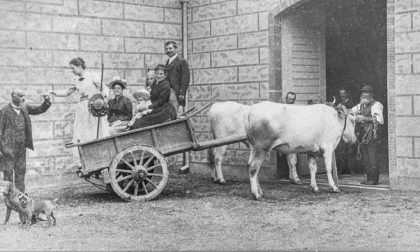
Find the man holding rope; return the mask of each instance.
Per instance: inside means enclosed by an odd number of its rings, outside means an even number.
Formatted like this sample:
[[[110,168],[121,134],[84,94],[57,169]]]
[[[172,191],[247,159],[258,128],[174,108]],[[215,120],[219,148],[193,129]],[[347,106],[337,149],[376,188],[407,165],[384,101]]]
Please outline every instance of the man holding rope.
[[[367,85],[361,89],[360,103],[351,109],[351,112],[355,115],[356,123],[355,131],[357,138],[358,146],[357,157],[362,160],[363,165],[367,175],[367,180],[360,183],[368,186],[369,185],[377,185],[379,180],[379,168],[377,164],[378,130],[380,125],[384,124],[383,113],[383,104],[373,99],[373,86]]]

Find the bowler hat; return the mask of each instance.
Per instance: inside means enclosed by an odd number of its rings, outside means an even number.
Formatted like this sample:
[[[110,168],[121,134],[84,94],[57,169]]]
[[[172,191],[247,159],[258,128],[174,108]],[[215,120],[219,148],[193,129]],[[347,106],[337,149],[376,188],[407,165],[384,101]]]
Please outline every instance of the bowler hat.
[[[370,85],[366,85],[362,87],[360,91],[363,92],[373,93],[374,91],[373,92],[373,87]]]

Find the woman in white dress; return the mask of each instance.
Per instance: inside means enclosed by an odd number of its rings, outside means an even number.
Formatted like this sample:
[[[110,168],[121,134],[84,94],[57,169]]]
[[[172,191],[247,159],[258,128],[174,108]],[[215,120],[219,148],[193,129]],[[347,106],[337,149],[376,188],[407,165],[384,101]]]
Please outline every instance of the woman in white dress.
[[[76,106],[73,134],[73,143],[86,142],[97,138],[98,117],[95,117],[90,114],[88,108],[88,100],[92,95],[100,93],[100,85],[101,81],[98,75],[88,71],[86,71],[86,66],[84,60],[79,57],[71,60],[69,64],[73,72],[76,77],[73,84],[67,89],[59,91],[52,91],[51,94],[58,97],[67,97],[74,93],[80,94],[80,100]],[[99,137],[107,136],[109,131],[106,119],[106,116],[99,119]],[[109,90],[104,84],[102,93],[105,97],[109,94]],[[77,148],[74,148],[77,154],[78,153]]]

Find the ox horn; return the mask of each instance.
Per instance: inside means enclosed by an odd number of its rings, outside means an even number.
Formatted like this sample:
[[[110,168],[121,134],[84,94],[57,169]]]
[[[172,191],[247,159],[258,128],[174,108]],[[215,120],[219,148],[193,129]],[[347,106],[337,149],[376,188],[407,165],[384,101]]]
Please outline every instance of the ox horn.
[[[333,97],[333,101],[332,102],[328,102],[327,100],[326,105],[334,107],[336,102],[336,99],[334,95]]]

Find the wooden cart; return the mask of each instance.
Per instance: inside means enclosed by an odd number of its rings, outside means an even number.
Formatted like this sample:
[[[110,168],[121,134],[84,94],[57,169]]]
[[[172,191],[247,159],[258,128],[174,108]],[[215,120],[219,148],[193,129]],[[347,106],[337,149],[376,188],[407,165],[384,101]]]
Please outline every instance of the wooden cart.
[[[83,143],[71,144],[66,145],[66,148],[77,147],[80,155],[81,166],[77,173],[79,177],[93,183],[93,179],[99,181],[110,190],[111,189],[124,200],[146,201],[157,197],[163,190],[167,184],[169,175],[167,163],[165,157],[189,151],[199,151],[210,148],[240,142],[246,140],[246,136],[234,136],[222,139],[212,140],[200,143],[197,142],[190,119],[210,105],[208,104],[184,118],[152,126],[130,131],[107,137]]]

